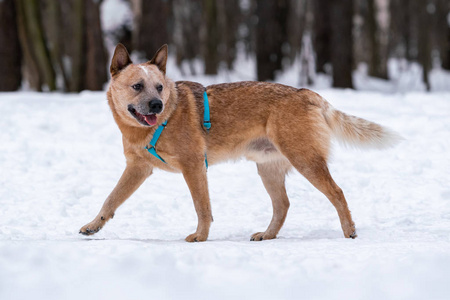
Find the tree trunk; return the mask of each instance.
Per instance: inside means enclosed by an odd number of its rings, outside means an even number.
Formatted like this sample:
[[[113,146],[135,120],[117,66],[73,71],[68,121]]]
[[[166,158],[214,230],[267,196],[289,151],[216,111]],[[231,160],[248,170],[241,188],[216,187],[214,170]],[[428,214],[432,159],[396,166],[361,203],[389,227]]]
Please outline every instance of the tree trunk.
[[[445,46],[442,51],[441,58],[442,56],[442,68],[448,70],[450,70],[450,26],[448,26],[446,32],[446,41]]]
[[[43,4],[43,14],[46,18],[43,18],[44,33],[50,55],[51,61],[56,73],[58,87],[65,91],[69,90],[69,84],[66,70],[65,70],[63,62],[63,44],[64,34],[62,18],[63,12],[61,8],[59,0],[41,0]]]
[[[287,1],[285,0],[268,1],[264,0],[257,0],[256,13],[258,18],[258,22],[256,30],[256,48],[257,74],[258,80],[275,80],[275,71],[281,70],[283,54],[282,49],[283,43],[287,41],[286,27],[287,5]]]
[[[86,39],[84,52],[86,57],[84,71],[85,71],[83,88],[89,90],[103,90],[103,86],[107,81],[107,64],[106,51],[104,46],[103,37],[100,20],[100,9],[101,1],[89,0],[85,0],[85,10],[84,19],[85,37]]]
[[[205,52],[204,59],[205,66],[204,73],[208,75],[213,75],[217,74],[219,62],[218,50],[219,42],[219,32],[217,19],[218,17],[218,12],[216,0],[204,0],[203,4],[204,8],[205,21],[206,29]]]
[[[134,50],[141,54],[141,57],[147,59],[151,59],[157,50],[164,44],[169,43],[168,29],[167,31],[168,21],[168,16],[169,8],[166,0],[131,0],[134,16],[133,41],[133,46]]]
[[[200,34],[203,21],[202,6],[202,0],[173,0],[172,9],[173,7],[173,40],[176,52],[176,62],[182,73],[184,74],[184,70],[181,64],[186,60],[189,64],[191,74],[196,74],[193,64],[193,60],[201,53],[201,44]]]
[[[55,73],[50,58],[49,52],[47,47],[42,25],[39,4],[37,0],[15,0],[17,11],[18,24],[21,47],[24,52],[26,69],[26,76],[30,82],[30,86],[40,91],[44,85],[51,91],[56,90],[56,82]]]
[[[38,91],[42,91],[42,78],[40,74],[38,66],[32,50],[32,44],[28,37],[27,30],[27,20],[25,15],[24,10],[23,4],[21,0],[16,0],[15,3],[16,7],[20,45],[23,52],[23,74],[31,89]]]
[[[13,0],[4,0],[0,2],[0,80],[0,91],[14,91],[20,88],[22,78],[21,73],[21,50],[18,35],[15,4]]]
[[[45,37],[44,37],[39,4],[37,0],[22,0],[24,14],[27,21],[26,24],[27,37],[31,42],[33,48],[35,59],[43,78],[43,82],[51,92],[56,90],[56,83],[55,72],[52,65],[49,52],[46,43]]]
[[[314,46],[317,58],[316,59],[316,73],[326,73],[325,66],[326,64],[331,62],[331,25],[330,16],[331,4],[332,0],[317,0],[313,2],[314,20],[313,27],[314,37]]]
[[[381,55],[380,30],[377,18],[377,9],[375,0],[367,0],[368,9],[367,14],[367,28],[370,53],[369,62],[369,75],[375,77],[384,79],[388,79],[387,70],[387,62],[382,59]]]
[[[289,51],[287,54],[291,64],[295,61],[296,56],[300,53],[302,45],[302,40],[308,17],[307,15],[307,11],[311,1],[309,0],[288,0],[287,27],[287,38],[289,46]]]
[[[84,75],[84,67],[85,62],[84,47],[84,24],[83,20],[84,10],[84,0],[72,0],[72,10],[71,17],[72,21],[71,26],[72,36],[70,44],[71,70],[69,89],[70,92],[78,92],[83,89]]]
[[[233,69],[233,64],[236,58],[236,46],[238,35],[237,31],[241,20],[241,13],[239,4],[239,0],[217,0],[218,18],[220,34],[220,42],[219,46],[220,58],[219,60],[225,62],[228,69],[231,70]]]
[[[353,62],[353,38],[352,34],[353,14],[353,0],[335,0],[331,2],[330,20],[332,25],[331,36],[331,60],[333,68],[333,87],[344,88],[353,88],[352,74]]]
[[[429,80],[429,72],[431,69],[431,42],[430,33],[428,29],[431,19],[430,15],[427,10],[427,1],[423,1],[420,6],[418,20],[418,56],[419,62],[422,66],[422,77],[427,91],[431,91],[431,86]]]
[[[437,19],[438,24],[435,33],[438,45],[441,61],[441,65],[443,69],[450,70],[450,26],[449,22],[450,8],[450,2],[447,0],[438,0],[437,7],[436,11],[438,20]]]

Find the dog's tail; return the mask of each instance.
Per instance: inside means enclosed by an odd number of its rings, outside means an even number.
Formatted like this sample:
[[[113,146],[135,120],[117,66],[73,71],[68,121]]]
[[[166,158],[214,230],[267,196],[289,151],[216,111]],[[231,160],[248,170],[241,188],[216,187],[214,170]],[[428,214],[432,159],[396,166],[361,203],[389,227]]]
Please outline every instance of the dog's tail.
[[[401,136],[387,128],[380,125],[355,116],[349,115],[335,109],[328,103],[323,111],[326,122],[331,129],[335,138],[341,143],[347,146],[352,146],[360,148],[374,148],[381,149],[394,146],[402,140]]]

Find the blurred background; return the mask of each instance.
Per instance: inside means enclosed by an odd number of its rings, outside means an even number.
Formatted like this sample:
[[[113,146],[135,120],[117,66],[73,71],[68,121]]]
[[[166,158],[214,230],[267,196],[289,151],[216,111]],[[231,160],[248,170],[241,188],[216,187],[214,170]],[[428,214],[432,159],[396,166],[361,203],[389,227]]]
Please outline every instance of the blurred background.
[[[135,61],[149,59],[162,44],[168,43],[172,60],[181,76],[232,74],[237,76],[220,78],[225,79],[282,81],[287,75],[295,86],[314,86],[327,81],[330,87],[361,88],[354,80],[370,78],[383,86],[383,82],[408,81],[406,88],[416,84],[424,90],[450,89],[450,18],[450,0],[189,0],[1,0],[0,8],[0,91],[25,90],[75,92],[86,90],[103,90],[109,78],[108,66],[114,46],[119,42],[127,47]],[[433,77],[442,84],[433,86]]]

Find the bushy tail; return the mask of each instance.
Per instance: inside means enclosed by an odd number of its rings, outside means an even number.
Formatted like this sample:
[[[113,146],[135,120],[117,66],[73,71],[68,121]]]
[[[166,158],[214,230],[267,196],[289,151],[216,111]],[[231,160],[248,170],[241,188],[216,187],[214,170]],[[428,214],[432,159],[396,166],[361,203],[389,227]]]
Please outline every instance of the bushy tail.
[[[380,125],[355,116],[348,115],[335,109],[330,105],[324,110],[324,116],[336,139],[341,143],[347,146],[352,146],[362,148],[374,148],[381,149],[391,147],[395,145],[402,140],[401,136],[387,128]]]

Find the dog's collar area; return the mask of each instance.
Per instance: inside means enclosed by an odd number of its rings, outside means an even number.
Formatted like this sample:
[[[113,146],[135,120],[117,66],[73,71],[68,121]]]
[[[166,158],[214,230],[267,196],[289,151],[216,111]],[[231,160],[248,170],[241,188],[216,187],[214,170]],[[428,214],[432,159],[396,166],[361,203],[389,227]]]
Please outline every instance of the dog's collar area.
[[[165,120],[156,130],[148,146],[143,147],[151,154],[157,158],[164,163],[167,164],[167,163],[161,156],[157,154],[156,149],[156,144],[163,131],[167,124],[168,120]],[[203,94],[204,104],[204,112],[203,125],[206,129],[208,133],[211,127],[210,114],[209,102],[206,90],[206,87]],[[207,169],[208,169],[208,165],[206,151],[205,153],[205,164]]]

